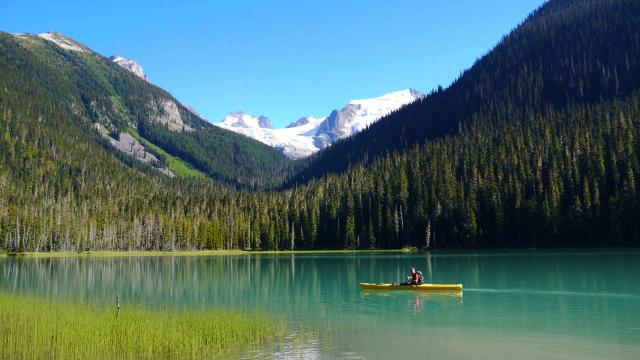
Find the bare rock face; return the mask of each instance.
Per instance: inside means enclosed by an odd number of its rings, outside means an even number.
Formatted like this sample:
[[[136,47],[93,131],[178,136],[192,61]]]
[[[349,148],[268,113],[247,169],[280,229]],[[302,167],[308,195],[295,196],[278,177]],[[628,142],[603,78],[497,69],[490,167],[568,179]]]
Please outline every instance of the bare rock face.
[[[184,123],[178,107],[176,103],[170,99],[164,98],[149,101],[147,105],[151,113],[150,121],[153,122],[165,125],[172,131],[193,131],[194,129]]]
[[[94,123],[94,126],[99,133],[110,142],[112,146],[123,153],[128,155],[140,162],[150,165],[157,170],[169,177],[175,177],[175,174],[170,170],[165,167],[159,167],[160,161],[154,154],[148,152],[146,148],[135,138],[131,134],[124,132],[117,134],[116,138],[112,137],[107,130],[100,123]]]
[[[133,60],[119,56],[114,55],[109,58],[110,60],[124,68],[146,81],[150,81],[149,80],[142,67],[140,64]]]
[[[158,166],[159,160],[156,156],[148,152],[139,141],[129,134],[124,132],[120,133],[117,140],[109,137],[112,146],[124,153],[134,157],[137,161],[148,164],[165,175],[171,177],[176,177],[173,172],[166,168]]]
[[[271,122],[269,118],[265,116],[260,116],[258,119],[258,123],[261,128],[273,129]]]
[[[85,52],[89,50],[74,40],[68,37],[63,34],[55,32],[49,32],[47,33],[38,34],[39,37],[46,40],[51,42],[63,49],[68,51]]]
[[[120,133],[117,139],[109,138],[111,144],[116,148],[122,152],[134,157],[138,161],[149,164],[155,164],[159,161],[157,157],[152,154],[147,152],[144,147],[134,138],[130,134],[126,133]]]
[[[320,149],[326,148],[338,139],[351,135],[351,128],[348,126],[351,119],[355,118],[357,116],[357,112],[361,109],[361,105],[357,104],[349,104],[339,110],[334,110],[319,127],[314,138],[314,145]]]
[[[311,121],[316,119],[316,118],[309,116],[304,116],[306,117],[302,117],[295,121],[289,124],[286,128],[293,128],[306,125],[310,123]]]

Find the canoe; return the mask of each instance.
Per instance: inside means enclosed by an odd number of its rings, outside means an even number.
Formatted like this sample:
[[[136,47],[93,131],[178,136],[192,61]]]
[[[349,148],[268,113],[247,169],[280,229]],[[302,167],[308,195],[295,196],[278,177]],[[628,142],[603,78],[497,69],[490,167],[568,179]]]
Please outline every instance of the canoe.
[[[387,284],[382,284],[360,283],[360,288],[363,289],[391,290],[403,290],[426,291],[462,291],[462,284],[433,284],[411,285]]]

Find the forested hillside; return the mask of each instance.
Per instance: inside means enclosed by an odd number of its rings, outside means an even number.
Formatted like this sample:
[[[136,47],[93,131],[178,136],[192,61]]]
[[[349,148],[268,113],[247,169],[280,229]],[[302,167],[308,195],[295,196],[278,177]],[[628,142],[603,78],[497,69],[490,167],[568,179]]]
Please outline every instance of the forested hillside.
[[[8,251],[221,249],[398,248],[404,246],[439,248],[477,248],[640,245],[640,31],[640,8],[636,0],[558,1],[547,3],[450,87],[395,113],[363,133],[336,146],[345,151],[345,159],[330,150],[321,154],[300,184],[279,190],[253,191],[210,179],[171,178],[116,151],[91,125],[109,105],[101,96],[78,88],[85,81],[71,82],[71,90],[59,87],[70,82],[54,67],[33,60],[33,53],[8,35],[0,35],[0,226],[0,245]],[[219,161],[201,154],[222,150],[202,139],[192,142],[174,136],[197,137],[200,131],[170,131],[155,121],[139,121],[135,126],[143,137],[197,166],[199,161]],[[253,175],[238,181],[253,187],[262,166],[284,175],[280,167],[266,163],[252,166]],[[130,126],[111,119],[104,127]],[[184,122],[195,130],[198,123]],[[263,179],[254,186],[268,185]],[[75,59],[79,54],[61,56]]]
[[[557,0],[549,2],[533,13],[519,27],[503,38],[495,48],[466,71],[447,89],[438,89],[424,98],[382,119],[357,136],[349,138],[316,155],[291,183],[298,183],[330,173],[341,172],[359,161],[370,161],[391,151],[403,151],[430,140],[457,134],[478,124],[498,127],[544,115],[551,110],[560,111],[574,105],[589,104],[627,97],[640,86],[640,2],[625,0]]]
[[[117,139],[119,133],[136,130],[145,138],[170,154],[183,160],[189,165],[224,183],[257,189],[277,185],[286,178],[290,161],[275,150],[263,144],[212,125],[191,112],[163,90],[137,77],[100,55],[62,35],[53,33],[54,38],[69,44],[79,50],[69,50],[35,35],[13,35],[0,32],[0,71],[3,75],[0,84],[4,89],[1,101],[5,104],[2,108],[16,112],[25,108],[47,112],[52,110],[69,113],[78,128],[89,128],[98,124]],[[45,114],[41,117],[52,125],[56,121]]]

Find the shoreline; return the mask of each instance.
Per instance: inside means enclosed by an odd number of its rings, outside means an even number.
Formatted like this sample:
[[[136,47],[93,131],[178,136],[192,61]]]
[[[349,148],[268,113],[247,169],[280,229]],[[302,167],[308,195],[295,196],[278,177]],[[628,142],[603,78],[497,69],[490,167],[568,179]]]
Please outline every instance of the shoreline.
[[[367,253],[416,253],[416,250],[399,249],[391,250],[284,250],[280,251],[276,250],[191,250],[169,251],[95,251],[73,252],[32,252],[12,253],[0,252],[0,258],[54,258],[77,257],[153,257],[176,256],[235,256],[258,255],[280,255],[303,254],[344,254]]]
[[[65,258],[92,257],[96,258],[103,257],[143,257],[198,256],[239,256],[262,255],[318,255],[371,253],[376,254],[423,254],[427,253],[442,256],[474,256],[479,254],[490,255],[501,255],[506,252],[513,253],[524,252],[528,253],[545,252],[556,252],[560,253],[586,250],[588,252],[600,250],[640,251],[640,247],[630,246],[614,246],[612,247],[581,247],[569,248],[563,247],[551,248],[475,249],[456,249],[423,251],[415,248],[399,249],[349,250],[334,249],[330,250],[189,250],[167,251],[100,251],[64,252],[60,251],[50,252],[32,252],[10,253],[0,251],[0,259],[15,258]]]

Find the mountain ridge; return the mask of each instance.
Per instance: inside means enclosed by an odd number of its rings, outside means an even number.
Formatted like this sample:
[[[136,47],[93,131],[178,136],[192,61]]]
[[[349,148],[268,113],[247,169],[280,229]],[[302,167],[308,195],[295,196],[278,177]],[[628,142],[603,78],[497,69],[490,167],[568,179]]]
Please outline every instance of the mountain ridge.
[[[126,69],[130,71],[145,81],[149,81],[149,80],[142,67],[139,63],[134,60],[117,55],[113,55],[108,58],[114,62]]]
[[[210,177],[227,183],[243,187],[257,188],[279,184],[287,175],[288,159],[275,150],[261,143],[215,126],[196,115],[166,91],[136,75],[131,70],[107,58],[67,36],[59,33],[12,35],[4,32],[2,40],[7,51],[2,55],[8,58],[20,55],[23,62],[32,64],[39,69],[28,74],[18,68],[23,77],[38,83],[46,83],[52,97],[76,117],[80,126],[87,126],[100,136],[118,152],[122,152],[124,146],[117,146],[119,139],[139,136],[171,157],[153,152],[140,143],[128,140],[137,150],[126,154],[148,166],[155,167],[162,173],[170,174],[166,166],[178,166],[172,170],[188,168],[205,173]],[[134,154],[147,152],[156,157],[158,161],[149,162]],[[177,171],[183,174],[194,174],[194,171]],[[12,47],[11,41],[18,47]]]
[[[560,110],[568,106],[599,102],[628,94],[634,90],[638,71],[635,53],[640,52],[640,44],[634,34],[611,23],[610,15],[601,13],[600,9],[606,6],[619,17],[614,23],[628,22],[628,26],[639,28],[638,23],[628,19],[628,14],[636,12],[640,4],[619,0],[604,2],[600,0],[561,0],[549,2],[534,11],[515,29],[501,39],[493,49],[479,59],[446,89],[439,88],[421,99],[385,117],[357,135],[346,139],[315,155],[310,162],[289,184],[300,184],[333,172],[340,173],[359,161],[369,161],[394,151],[405,151],[417,145],[446,136],[453,136],[484,121],[500,126],[510,121],[522,121],[535,114],[543,114],[551,109]],[[569,34],[575,40],[574,46],[558,42],[558,38],[567,38]],[[598,24],[603,30],[594,28],[591,23]],[[626,53],[620,54],[619,48],[624,48]]]

